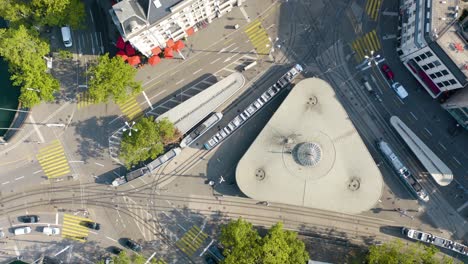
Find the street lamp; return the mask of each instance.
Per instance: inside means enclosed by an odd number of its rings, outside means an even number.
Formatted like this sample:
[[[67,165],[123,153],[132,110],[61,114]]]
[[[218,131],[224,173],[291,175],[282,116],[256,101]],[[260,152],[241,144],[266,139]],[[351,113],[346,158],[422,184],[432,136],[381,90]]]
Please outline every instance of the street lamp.
[[[365,55],[365,57],[364,55],[365,61],[366,61],[368,66],[371,66],[372,62],[376,62],[375,63],[377,66],[378,64],[377,58],[378,60],[381,56],[378,54],[377,53],[374,57],[374,51],[372,50],[371,49],[370,56]]]
[[[132,134],[132,130],[136,132],[139,130],[135,128],[132,127],[135,125],[135,121],[133,121],[131,125],[126,121],[125,122],[126,127],[125,127],[121,130],[124,132],[128,130],[129,130],[129,136],[133,135]]]
[[[26,90],[34,91],[39,92],[41,91],[39,89],[31,88],[26,88]]]

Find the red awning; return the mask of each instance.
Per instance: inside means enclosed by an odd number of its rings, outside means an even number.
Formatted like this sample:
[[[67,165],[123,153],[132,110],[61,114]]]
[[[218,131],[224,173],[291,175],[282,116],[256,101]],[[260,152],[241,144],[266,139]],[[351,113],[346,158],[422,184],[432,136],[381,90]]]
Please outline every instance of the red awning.
[[[120,50],[115,54],[118,55],[126,55],[125,51],[121,50]]]
[[[176,41],[174,46],[173,49],[173,50],[178,51],[182,50],[185,46],[182,40],[177,40],[179,41]]]
[[[151,65],[155,65],[159,63],[161,60],[159,56],[155,55],[156,56],[153,56],[148,59],[148,63]]]
[[[119,38],[117,40],[116,47],[119,49],[124,49],[125,47],[125,43],[122,37],[120,35]]]
[[[463,51],[464,49],[463,45],[461,43],[457,43],[456,42],[455,47],[458,51]]]
[[[128,63],[133,66],[138,65],[140,62],[141,64],[141,61],[139,56],[133,56],[128,58]]]
[[[192,26],[191,28],[187,29],[186,32],[188,36],[190,36],[194,34],[195,32]]]
[[[161,53],[162,51],[160,47],[156,47],[151,50],[153,55],[157,55]]]
[[[168,48],[172,48],[170,47],[174,46],[174,42],[173,39],[169,39],[166,43],[166,47]]]
[[[136,51],[135,50],[130,43],[127,43],[125,47],[125,51],[128,56],[132,56],[135,55]]]
[[[128,58],[128,56],[126,54],[117,54],[118,57],[121,57],[125,62]]]
[[[168,48],[167,47],[164,51],[164,58],[168,58],[169,59],[173,58],[173,53],[172,49]]]

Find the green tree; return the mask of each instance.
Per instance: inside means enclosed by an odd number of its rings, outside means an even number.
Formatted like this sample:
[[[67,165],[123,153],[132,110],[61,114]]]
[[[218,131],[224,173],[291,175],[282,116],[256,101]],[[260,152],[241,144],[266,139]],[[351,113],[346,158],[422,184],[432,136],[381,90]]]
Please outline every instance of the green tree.
[[[285,231],[283,228],[283,224],[280,222],[275,225],[271,227],[267,234],[262,240],[262,245],[263,263],[268,264],[276,264],[289,263],[293,264],[298,263],[306,263],[309,258],[307,251],[305,249],[305,245],[302,241],[297,239],[297,233],[290,231]]]
[[[426,246],[419,243],[413,243],[409,245],[405,245],[402,241],[397,239],[381,245],[373,245],[369,247],[369,251],[367,258],[369,264],[412,264],[416,263],[427,264],[433,264],[440,263],[449,264],[454,263],[452,258],[446,257],[442,259],[437,258],[436,255],[439,251],[434,245]]]
[[[49,53],[49,45],[38,37],[37,32],[27,29],[24,25],[17,28],[0,29],[0,56],[4,58],[8,63],[13,85],[21,87],[21,94],[19,99],[23,106],[27,107],[31,107],[38,104],[42,101],[50,101],[54,100],[54,93],[60,89],[59,82],[46,72],[47,68],[43,57]]]
[[[132,136],[128,133],[124,133],[121,144],[120,157],[125,161],[125,165],[129,168],[133,165],[137,164],[148,159],[155,159],[156,157],[164,152],[164,141],[168,139],[174,139],[177,133],[173,124],[166,119],[156,122],[154,121],[154,117],[146,117],[139,119],[133,127]],[[170,134],[171,130],[173,134]]]
[[[85,5],[78,0],[33,0],[29,1],[19,0],[0,0],[0,17],[10,21],[15,25],[20,25],[20,24],[32,26],[33,25],[40,25],[59,26],[67,24],[75,28],[78,28],[82,26],[85,16]]]
[[[139,254],[134,254],[132,257],[132,263],[135,264],[144,264],[146,262],[146,258],[143,256]]]
[[[224,253],[226,257],[224,264],[233,264],[237,263],[241,264],[258,263],[259,259],[261,259],[261,238],[257,232],[250,223],[241,218],[230,222],[221,229],[220,241],[225,248]]]
[[[126,63],[118,56],[110,58],[108,54],[105,54],[100,56],[96,65],[91,66],[87,73],[90,78],[89,85],[89,92],[91,97],[97,102],[107,102],[111,99],[117,103],[124,102],[130,94],[136,94],[142,90],[141,83],[134,81],[137,70]]]
[[[227,257],[223,262],[227,264],[236,263],[246,263],[253,264],[257,263],[268,264],[288,264],[305,263],[309,258],[308,253],[306,252],[304,243],[297,238],[297,234],[291,231],[285,231],[281,222],[276,224],[270,229],[265,237],[261,238],[258,233],[251,224],[240,218],[237,220],[232,221],[222,228],[221,232],[220,241],[225,249],[223,254]]]
[[[131,259],[130,258],[125,251],[121,251],[119,254],[119,255],[113,257],[113,263],[116,264],[129,264],[131,263]]]

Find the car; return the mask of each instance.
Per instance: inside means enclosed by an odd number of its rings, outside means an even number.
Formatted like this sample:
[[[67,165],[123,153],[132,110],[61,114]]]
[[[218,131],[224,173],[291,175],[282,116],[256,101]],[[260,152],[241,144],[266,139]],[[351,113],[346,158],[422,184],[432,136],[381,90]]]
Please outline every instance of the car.
[[[126,243],[126,246],[130,249],[136,252],[141,252],[142,250],[142,249],[141,245],[134,241],[130,239],[128,239]]]
[[[98,230],[100,230],[100,224],[95,222],[87,221],[85,221],[83,225],[91,229]]]
[[[394,79],[394,74],[390,68],[387,64],[383,64],[381,67],[382,72],[386,75],[387,79],[392,80]]]
[[[114,246],[110,246],[107,250],[111,253],[117,255],[119,255],[122,251],[122,249],[118,247]]]
[[[61,27],[62,39],[65,47],[70,48],[68,47],[72,47],[72,37],[71,30],[69,26],[63,26],[65,27]]]
[[[26,223],[36,223],[40,221],[40,220],[39,216],[35,215],[27,215],[19,217],[20,221]]]
[[[394,82],[392,85],[393,90],[397,93],[398,96],[402,99],[406,98],[408,95],[408,94],[405,88],[398,82]]]
[[[14,230],[14,234],[16,235],[20,235],[27,234],[31,233],[32,229],[28,226],[24,226],[26,227],[19,227],[15,229]]]
[[[44,227],[43,229],[43,233],[50,236],[51,235],[56,235],[60,234],[60,228],[54,227]]]

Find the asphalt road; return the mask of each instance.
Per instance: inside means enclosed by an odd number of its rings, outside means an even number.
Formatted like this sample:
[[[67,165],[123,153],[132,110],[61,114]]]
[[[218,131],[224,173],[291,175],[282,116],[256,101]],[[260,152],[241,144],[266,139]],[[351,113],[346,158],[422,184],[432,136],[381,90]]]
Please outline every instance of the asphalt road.
[[[357,243],[370,243],[399,237],[398,226],[410,226],[459,237],[458,229],[463,221],[450,205],[457,207],[461,196],[449,196],[460,192],[457,187],[438,188],[429,178],[422,178],[423,185],[431,191],[431,204],[418,204],[384,162],[381,167],[386,184],[383,197],[372,211],[361,215],[353,216],[276,204],[266,207],[244,197],[235,185],[233,172],[239,159],[286,95],[286,90],[218,148],[211,152],[201,151],[195,152],[183,173],[165,175],[164,187],[156,178],[138,180],[116,190],[108,185],[113,178],[124,173],[124,169],[108,156],[108,137],[128,119],[119,106],[112,104],[91,105],[67,99],[68,105],[53,104],[41,106],[33,111],[34,123],[61,122],[68,124],[65,128],[53,128],[31,124],[19,136],[19,144],[0,149],[3,159],[0,190],[2,209],[1,227],[6,230],[15,225],[10,219],[31,212],[41,215],[46,223],[53,223],[57,214],[59,227],[65,226],[64,213],[98,220],[104,227],[98,232],[90,233],[87,244],[62,239],[58,244],[50,243],[57,238],[48,238],[36,232],[31,236],[8,238],[3,259],[28,252],[28,259],[36,259],[42,251],[55,255],[68,246],[74,246],[58,255],[69,262],[76,258],[84,262],[96,261],[106,254],[106,249],[111,246],[123,247],[124,237],[142,242],[146,258],[154,254],[168,262],[201,262],[199,255],[215,236],[220,224],[230,218],[241,216],[259,225],[270,225],[282,219],[286,227],[306,233],[320,234]],[[346,1],[290,1],[272,4],[267,1],[258,1],[254,4],[246,3],[243,8],[248,17],[237,8],[191,38],[184,53],[186,59],[166,60],[156,67],[145,67],[137,74],[145,88],[145,93],[135,97],[135,103],[143,112],[168,100],[183,100],[194,93],[188,92],[199,85],[207,85],[206,76],[221,78],[236,69],[246,56],[257,56],[242,29],[260,14],[263,20],[262,24],[274,43],[273,57],[259,57],[259,66],[245,73],[253,83],[233,103],[225,106],[222,125],[273,83],[293,63],[301,63],[305,68],[305,77],[317,76],[331,83],[378,164],[383,159],[372,144],[376,138],[382,137],[388,140],[415,173],[424,170],[388,124],[388,118],[396,113],[432,147],[440,141],[446,149],[445,153],[457,153],[466,143],[466,137],[446,138],[443,128],[451,122],[450,117],[422,92],[410,91],[410,97],[402,104],[376,69],[372,68],[364,72],[357,70],[350,45],[355,38],[353,22],[348,20],[346,11],[350,4]],[[65,96],[72,97],[83,90],[74,88],[87,83],[81,74],[95,57],[100,41],[90,40],[106,29],[91,27],[89,31],[75,32],[79,43],[83,38],[83,55],[72,62],[58,62],[69,69],[60,68],[65,79]],[[41,148],[57,138],[62,143],[71,172],[75,177],[46,181],[36,155]],[[382,41],[383,55],[401,83],[408,87],[418,87],[407,73],[386,41]],[[381,17],[378,22],[368,21],[364,16],[362,31],[377,28],[379,34],[393,33],[392,23]],[[363,75],[373,76],[383,102],[376,100],[365,92],[359,82]],[[194,238],[190,234],[204,238],[191,249],[179,244]],[[217,180],[222,175],[226,180],[213,190],[204,182],[208,179]],[[463,183],[463,169],[450,164],[456,179]],[[402,216],[394,211],[395,207],[406,208],[413,218]],[[237,31],[229,28],[233,21],[243,26]],[[211,131],[198,142],[198,147],[215,131]],[[430,129],[431,135],[424,135],[424,127]],[[438,119],[427,118],[433,115],[433,110]],[[429,126],[435,122],[441,126]],[[451,159],[447,154],[442,159]],[[390,9],[395,6],[383,6]]]

